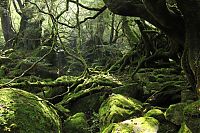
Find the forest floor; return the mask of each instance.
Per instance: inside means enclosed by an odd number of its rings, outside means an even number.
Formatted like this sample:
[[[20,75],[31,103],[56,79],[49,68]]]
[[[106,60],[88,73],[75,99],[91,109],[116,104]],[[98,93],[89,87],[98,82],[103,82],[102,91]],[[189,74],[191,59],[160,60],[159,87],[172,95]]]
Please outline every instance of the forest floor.
[[[54,108],[58,113],[62,122],[62,132],[74,133],[101,132],[105,133],[121,131],[122,132],[131,132],[139,128],[143,131],[146,125],[153,125],[146,129],[156,131],[163,133],[167,131],[170,132],[176,132],[181,131],[185,127],[190,127],[191,124],[185,126],[183,118],[183,110],[185,106],[195,100],[195,96],[190,90],[183,72],[179,66],[173,64],[166,67],[148,68],[142,68],[131,78],[129,75],[129,71],[117,72],[107,72],[104,70],[98,70],[91,68],[89,74],[84,76],[73,76],[67,75],[59,76],[57,67],[50,66],[45,62],[40,62],[36,64],[35,58],[23,59],[19,57],[17,52],[8,51],[4,54],[10,56],[2,56],[0,60],[1,66],[0,70],[1,84],[1,88],[7,87],[20,89],[30,92],[51,103]],[[123,122],[127,122],[127,120],[133,121],[139,126],[133,127],[124,127]],[[198,128],[192,130],[198,131],[200,129]],[[128,125],[132,123],[129,121]]]

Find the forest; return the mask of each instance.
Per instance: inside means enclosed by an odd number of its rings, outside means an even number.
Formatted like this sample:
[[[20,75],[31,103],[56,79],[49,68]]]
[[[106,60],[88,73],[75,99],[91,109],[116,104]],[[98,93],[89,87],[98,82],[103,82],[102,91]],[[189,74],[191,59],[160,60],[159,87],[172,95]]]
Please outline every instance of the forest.
[[[200,11],[200,0],[194,0],[83,0],[0,0],[0,46],[0,133],[200,133]]]

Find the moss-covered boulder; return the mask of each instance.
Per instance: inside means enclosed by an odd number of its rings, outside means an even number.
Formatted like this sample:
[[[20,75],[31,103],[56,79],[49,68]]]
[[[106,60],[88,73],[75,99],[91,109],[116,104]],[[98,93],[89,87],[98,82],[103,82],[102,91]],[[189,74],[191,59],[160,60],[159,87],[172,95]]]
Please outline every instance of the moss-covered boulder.
[[[166,119],[171,122],[177,125],[181,125],[181,123],[182,123],[184,119],[183,115],[183,111],[184,107],[188,104],[186,103],[180,103],[176,104],[170,105],[168,109],[166,110],[165,115]]]
[[[60,119],[56,111],[43,100],[36,96],[30,93],[18,89],[10,88],[3,88],[5,89],[0,89],[0,131],[1,133],[5,133],[9,132],[10,133],[59,133],[61,132],[61,128]]]
[[[143,116],[148,117],[152,117],[158,120],[160,124],[159,123],[159,128],[158,133],[167,133],[165,132],[170,133],[174,133],[178,131],[178,127],[174,124],[170,122],[165,119],[165,115],[164,115],[163,111],[162,111],[158,109],[152,109],[150,110]]]
[[[117,87],[113,89],[113,93],[118,94],[120,94],[124,96],[130,97],[135,99],[142,100],[142,99],[144,95],[144,93],[142,85],[138,83],[129,83],[131,84],[122,85],[124,86]]]
[[[160,121],[164,121],[165,119],[164,113],[160,110],[158,109],[152,109],[150,110],[143,116],[148,117],[152,117]]]
[[[155,119],[151,117],[139,117],[141,118],[137,118],[128,120],[118,123],[113,123],[111,124],[106,128],[101,132],[103,133],[155,133],[159,130],[158,129],[159,122]]]
[[[190,130],[194,133],[200,133],[200,100],[197,101],[187,105],[184,109],[184,119],[185,123]]]
[[[89,133],[89,125],[88,125],[86,117],[84,113],[76,113],[76,114],[70,117],[64,122],[63,131],[65,133]]]
[[[102,126],[103,127],[109,125],[110,123],[114,123],[123,121],[130,118],[131,117],[138,117],[142,115],[142,111],[143,109],[142,104],[138,101],[137,100],[126,97],[119,94],[112,94],[107,100],[103,102],[99,110],[100,121]]]

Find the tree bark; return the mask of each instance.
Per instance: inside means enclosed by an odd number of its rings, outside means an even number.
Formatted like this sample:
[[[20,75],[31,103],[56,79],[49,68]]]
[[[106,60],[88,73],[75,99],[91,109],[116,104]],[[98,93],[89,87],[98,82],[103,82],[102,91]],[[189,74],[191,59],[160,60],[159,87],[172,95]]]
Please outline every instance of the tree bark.
[[[131,16],[143,18],[166,33],[166,34],[173,43],[173,45],[177,45],[174,48],[183,50],[179,52],[184,52],[182,58],[182,64],[188,78],[192,86],[195,86],[197,94],[200,98],[200,43],[199,45],[200,39],[200,0],[176,0],[176,3],[178,6],[177,10],[175,11],[170,10],[167,1],[168,0],[142,0],[144,1],[138,0],[104,0],[105,3],[109,10],[111,10],[113,13],[125,16]],[[173,48],[170,49],[174,52]]]
[[[178,5],[183,14],[185,22],[186,35],[185,40],[185,47],[188,48],[188,58],[189,64],[193,73],[196,79],[197,84],[196,85],[196,92],[200,99],[200,24],[200,1],[198,0],[177,0]]]
[[[10,48],[12,47],[12,43],[14,39],[15,33],[12,27],[11,17],[10,16],[8,2],[7,0],[3,0],[0,4],[0,10],[1,24],[3,32],[5,43],[6,41],[5,46],[6,48]]]

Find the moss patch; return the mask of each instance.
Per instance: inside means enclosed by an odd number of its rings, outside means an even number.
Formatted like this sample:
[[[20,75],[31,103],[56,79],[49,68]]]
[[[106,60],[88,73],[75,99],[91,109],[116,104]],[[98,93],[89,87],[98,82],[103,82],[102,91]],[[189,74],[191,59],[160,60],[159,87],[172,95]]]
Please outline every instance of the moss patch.
[[[173,123],[177,125],[181,125],[181,123],[182,123],[184,119],[183,115],[183,111],[184,107],[188,104],[186,103],[177,103],[179,104],[174,104],[169,106],[169,107],[166,111],[165,113],[166,119]]]
[[[190,130],[194,133],[200,133],[200,100],[197,101],[187,105],[184,109],[184,119],[185,123]]]
[[[143,116],[148,117],[152,117],[160,121],[164,121],[165,119],[164,113],[160,110],[158,109],[152,109],[150,110]]]
[[[155,119],[151,117],[139,117],[141,118],[137,118],[129,120],[124,121],[119,123],[115,123],[110,125],[101,132],[103,133],[155,133],[159,130],[158,129],[159,122]]]
[[[76,114],[68,118],[64,123],[63,132],[68,133],[88,133],[90,132],[86,129],[89,129],[89,125],[87,124],[86,117],[84,113],[76,113]]]

